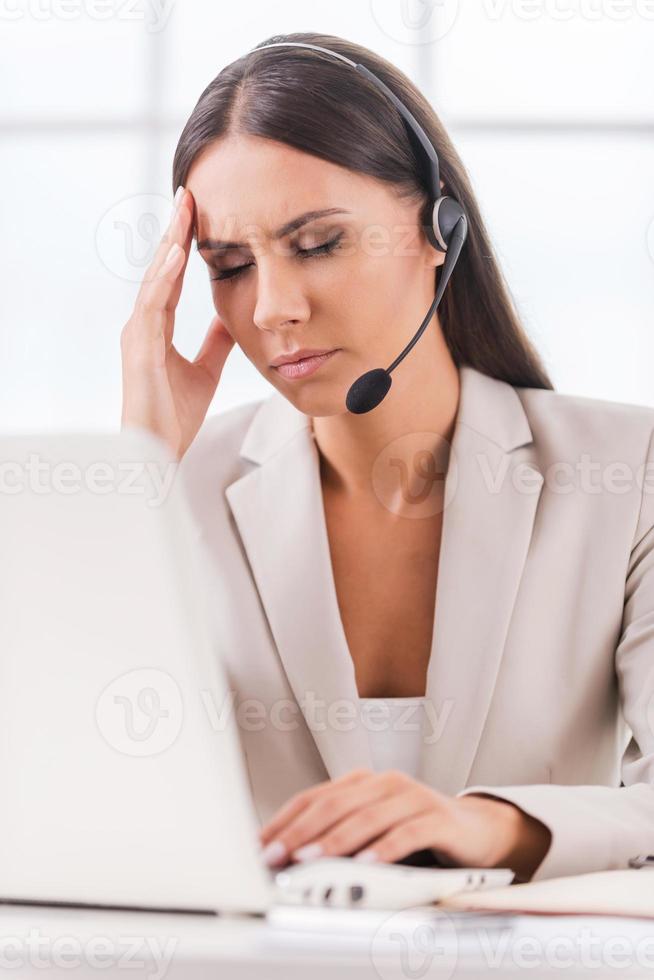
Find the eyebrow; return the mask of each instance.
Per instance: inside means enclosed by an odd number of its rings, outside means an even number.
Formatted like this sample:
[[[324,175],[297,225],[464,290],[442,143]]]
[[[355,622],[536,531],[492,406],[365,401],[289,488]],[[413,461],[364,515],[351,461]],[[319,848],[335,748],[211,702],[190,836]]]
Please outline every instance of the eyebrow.
[[[276,240],[282,239],[304,225],[321,217],[334,214],[352,214],[349,209],[334,207],[326,209],[309,211],[296,217],[283,225],[273,233],[272,238]],[[197,251],[205,250],[222,252],[230,249],[247,248],[247,243],[224,241],[209,238],[205,238],[197,243],[196,247]]]

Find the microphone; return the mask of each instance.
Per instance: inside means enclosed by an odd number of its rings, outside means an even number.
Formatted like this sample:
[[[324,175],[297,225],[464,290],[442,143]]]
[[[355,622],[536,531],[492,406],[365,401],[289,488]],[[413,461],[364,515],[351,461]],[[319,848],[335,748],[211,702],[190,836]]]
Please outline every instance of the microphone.
[[[389,391],[392,383],[391,373],[401,362],[418,341],[431,319],[441,300],[450,277],[454,269],[467,235],[467,219],[462,212],[451,233],[440,280],[435,297],[419,329],[395,360],[386,368],[376,368],[368,371],[355,380],[348,390],[346,398],[346,407],[353,414],[363,414],[377,407]]]

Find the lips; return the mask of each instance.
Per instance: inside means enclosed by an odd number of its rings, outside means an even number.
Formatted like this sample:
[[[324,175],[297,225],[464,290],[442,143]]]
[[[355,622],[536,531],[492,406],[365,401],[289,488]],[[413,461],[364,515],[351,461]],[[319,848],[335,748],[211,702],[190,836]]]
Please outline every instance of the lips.
[[[280,355],[270,362],[271,366],[278,367],[283,364],[294,363],[303,359],[330,353],[334,350],[333,348],[311,349],[302,348],[295,351]]]
[[[306,356],[293,361],[287,361],[274,367],[275,371],[288,381],[293,381],[308,377],[320,369],[322,365],[334,358],[340,349],[332,349],[318,354]]]

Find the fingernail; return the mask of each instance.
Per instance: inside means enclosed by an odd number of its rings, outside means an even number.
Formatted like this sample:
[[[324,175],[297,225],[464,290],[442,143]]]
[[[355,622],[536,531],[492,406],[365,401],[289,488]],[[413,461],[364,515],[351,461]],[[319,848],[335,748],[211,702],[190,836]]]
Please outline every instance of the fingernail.
[[[175,208],[177,208],[182,197],[185,189],[183,185],[180,185],[175,193],[173,203]]]
[[[302,861],[311,860],[322,855],[323,851],[323,847],[318,843],[313,843],[299,848],[292,853],[292,856],[297,860]]]
[[[280,840],[273,840],[262,850],[260,856],[263,861],[269,865],[278,863],[281,860],[286,856],[286,847]]]
[[[378,860],[377,852],[372,849],[367,849],[358,853],[353,856],[353,860],[362,861],[366,862],[367,861],[372,862]]]

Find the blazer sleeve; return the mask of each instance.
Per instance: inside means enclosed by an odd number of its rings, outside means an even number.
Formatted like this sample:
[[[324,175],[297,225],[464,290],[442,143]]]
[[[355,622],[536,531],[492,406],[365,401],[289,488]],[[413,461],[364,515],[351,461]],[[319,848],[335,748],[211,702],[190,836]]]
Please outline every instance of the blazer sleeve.
[[[632,736],[621,760],[621,786],[537,784],[495,787],[491,786],[469,786],[456,795],[480,794],[508,801],[542,822],[552,833],[550,848],[532,876],[531,881],[595,871],[627,868],[629,858],[642,854],[654,854],[654,445],[650,438],[648,455],[643,469],[641,506],[627,569],[620,639],[615,652],[615,664],[621,709]]]

